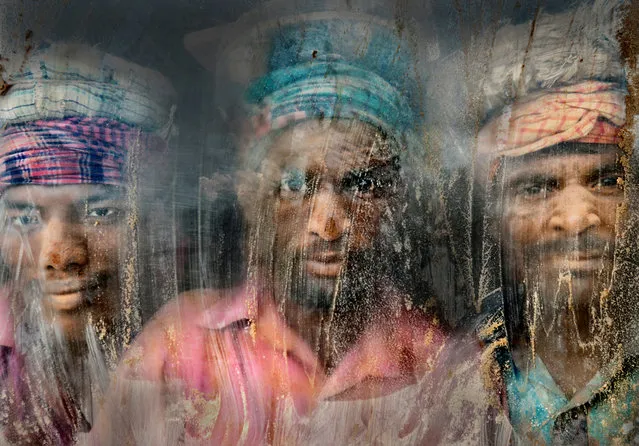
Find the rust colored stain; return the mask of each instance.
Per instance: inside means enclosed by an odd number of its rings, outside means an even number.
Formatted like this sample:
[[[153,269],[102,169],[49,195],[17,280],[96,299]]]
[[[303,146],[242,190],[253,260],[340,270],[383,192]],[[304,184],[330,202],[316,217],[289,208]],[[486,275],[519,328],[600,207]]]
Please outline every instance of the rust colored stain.
[[[617,36],[620,46],[621,55],[625,62],[628,69],[627,80],[628,78],[628,94],[626,98],[626,129],[633,129],[634,117],[639,111],[639,99],[638,95],[639,87],[639,77],[637,73],[637,56],[639,52],[639,3],[635,2],[631,2],[626,8],[622,26]],[[635,135],[632,131],[627,130],[622,133],[621,148],[629,155],[631,154],[634,146]]]

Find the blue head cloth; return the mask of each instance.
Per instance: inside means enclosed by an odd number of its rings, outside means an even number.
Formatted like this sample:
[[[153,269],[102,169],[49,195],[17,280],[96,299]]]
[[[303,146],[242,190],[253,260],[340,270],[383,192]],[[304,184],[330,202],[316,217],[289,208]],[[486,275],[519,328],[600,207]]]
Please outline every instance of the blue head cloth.
[[[245,93],[245,100],[261,118],[260,127],[264,133],[281,129],[300,121],[317,118],[357,119],[372,125],[404,145],[416,135],[422,127],[423,117],[419,75],[413,43],[386,22],[366,21],[332,17],[301,21],[269,29],[270,51],[266,58],[267,73],[250,84]],[[256,134],[257,139],[264,135]]]

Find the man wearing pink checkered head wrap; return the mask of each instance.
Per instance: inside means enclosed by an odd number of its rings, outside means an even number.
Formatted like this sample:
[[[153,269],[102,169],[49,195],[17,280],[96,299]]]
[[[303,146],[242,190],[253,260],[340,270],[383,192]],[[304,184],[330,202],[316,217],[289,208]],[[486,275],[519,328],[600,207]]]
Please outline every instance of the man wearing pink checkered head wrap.
[[[0,305],[0,427],[9,441],[22,444],[72,444],[90,429],[111,367],[124,347],[140,327],[140,255],[148,221],[159,218],[158,202],[145,191],[155,189],[149,170],[159,178],[168,150],[167,139],[171,132],[174,95],[171,85],[160,74],[89,47],[75,44],[51,44],[38,49],[4,81],[10,86],[0,100],[0,214],[2,221],[0,252],[5,267]],[[155,276],[150,262],[144,265],[145,276]]]
[[[487,196],[488,208],[484,228],[480,298],[486,310],[478,332],[493,366],[489,384],[495,388],[518,437],[524,441],[558,444],[626,442],[637,436],[636,389],[639,376],[636,361],[624,348],[610,348],[610,332],[616,329],[609,305],[621,209],[624,205],[625,153],[621,150],[622,130],[626,120],[625,75],[615,38],[620,25],[618,4],[596,2],[561,15],[540,15],[535,22],[503,28],[497,34],[484,89],[491,115],[477,135],[478,182],[488,182]],[[509,98],[497,105],[499,95]],[[492,291],[485,283],[499,286]]]
[[[486,124],[479,133],[478,151],[480,155],[514,157],[533,153],[545,148],[568,142],[617,145],[620,141],[619,132],[625,121],[625,92],[619,84],[592,80],[547,90],[530,95],[510,106],[500,115]]]

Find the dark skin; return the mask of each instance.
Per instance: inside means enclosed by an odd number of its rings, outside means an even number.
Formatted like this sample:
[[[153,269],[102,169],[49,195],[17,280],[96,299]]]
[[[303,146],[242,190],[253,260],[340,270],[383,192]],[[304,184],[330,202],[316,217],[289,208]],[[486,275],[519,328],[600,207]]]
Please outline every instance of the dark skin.
[[[60,328],[66,340],[73,344],[83,339],[85,326],[91,320],[93,324],[107,328],[119,305],[119,248],[125,226],[125,203],[120,189],[107,186],[87,185],[39,186],[33,185],[12,187],[5,192],[2,198],[6,211],[6,216],[2,252],[3,260],[15,272],[20,271],[19,282],[13,285],[19,290],[35,282],[41,291],[41,304],[46,320]],[[77,345],[78,350],[82,350],[82,345]]]
[[[601,323],[598,314],[600,292],[607,286],[611,271],[616,232],[617,210],[624,198],[622,183],[624,172],[620,162],[619,149],[613,145],[574,144],[556,151],[546,149],[543,153],[505,161],[504,246],[508,265],[517,281],[525,284],[530,309],[526,322],[531,333],[530,345],[543,361],[555,381],[569,398],[590,381],[602,365],[599,360],[602,342],[598,335]],[[519,357],[515,345],[515,361]]]
[[[371,250],[378,235],[383,213],[387,209],[397,178],[396,161],[376,139],[376,129],[361,123],[339,125],[309,121],[288,129],[279,135],[270,148],[261,170],[265,181],[273,187],[275,238],[274,254],[276,296],[286,296],[284,310],[287,323],[318,352],[322,364],[330,369],[354,341],[371,311],[358,307],[358,311],[341,311],[343,275],[365,266],[349,264],[348,259]]]

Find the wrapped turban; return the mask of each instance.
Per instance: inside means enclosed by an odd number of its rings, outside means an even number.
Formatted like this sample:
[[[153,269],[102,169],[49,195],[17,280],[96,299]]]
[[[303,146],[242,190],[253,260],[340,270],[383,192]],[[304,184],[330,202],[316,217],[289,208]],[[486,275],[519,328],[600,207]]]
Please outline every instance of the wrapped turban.
[[[199,31],[186,37],[186,46],[203,65],[217,71],[220,98],[231,104],[242,101],[249,118],[243,135],[248,141],[244,148],[249,158],[262,159],[266,136],[302,121],[313,119],[341,119],[362,121],[380,130],[407,152],[419,159],[425,158],[423,136],[425,116],[424,63],[436,56],[430,41],[422,41],[410,26],[401,30],[396,23],[376,16],[348,11],[319,11],[283,14],[275,20],[241,20],[229,27]]]
[[[171,135],[175,94],[169,82],[158,73],[84,45],[58,43],[43,47],[30,56],[24,66],[5,80],[10,87],[0,99],[0,192],[10,186],[30,184],[45,185],[77,184],[86,183],[116,185],[124,185],[128,155],[134,150],[141,154],[141,161],[161,159],[167,150],[166,140]]]
[[[2,135],[0,146],[0,191],[10,186],[32,184],[36,185],[91,184],[121,185],[125,183],[127,152],[137,146],[144,155],[151,151],[156,156],[164,154],[167,147],[166,142],[158,136],[140,131],[126,124],[104,118],[72,117],[58,120],[43,120],[9,126]]]
[[[620,143],[619,131],[625,120],[625,93],[618,84],[594,81],[586,81],[573,85],[549,90],[528,97],[524,100],[507,107],[505,111],[482,128],[478,136],[478,155],[518,157],[530,153],[565,142],[576,142],[610,144]]]

